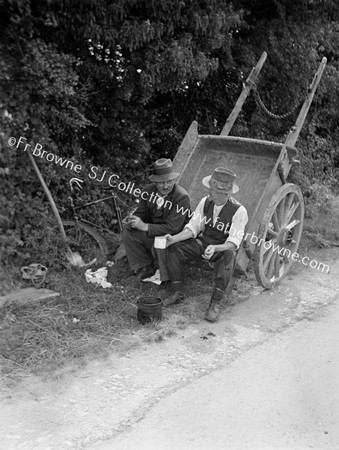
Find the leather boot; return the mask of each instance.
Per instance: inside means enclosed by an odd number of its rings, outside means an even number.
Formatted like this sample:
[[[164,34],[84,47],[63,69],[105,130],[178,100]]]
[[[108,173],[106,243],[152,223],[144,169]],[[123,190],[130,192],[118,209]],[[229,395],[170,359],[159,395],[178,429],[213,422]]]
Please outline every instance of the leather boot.
[[[205,315],[205,320],[212,322],[215,322],[218,318],[220,314],[220,310],[221,304],[224,298],[224,293],[221,289],[217,288],[214,288],[212,294],[209,307],[208,308]]]
[[[168,279],[168,281],[163,281],[157,290],[157,293],[159,296],[163,301],[167,298],[172,294],[171,287],[171,283]]]
[[[148,265],[148,266],[141,268],[137,273],[137,279],[138,281],[142,281],[143,279],[148,278],[154,275],[155,271],[152,265]]]
[[[175,281],[171,283],[171,290],[172,294],[167,298],[163,300],[163,307],[167,307],[174,304],[182,302],[184,298],[184,291],[183,282],[181,281]]]

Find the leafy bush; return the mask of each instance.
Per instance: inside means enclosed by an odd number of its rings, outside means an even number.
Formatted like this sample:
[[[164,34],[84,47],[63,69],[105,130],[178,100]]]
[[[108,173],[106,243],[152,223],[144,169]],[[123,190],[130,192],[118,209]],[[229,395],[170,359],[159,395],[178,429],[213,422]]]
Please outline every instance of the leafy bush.
[[[16,149],[7,145],[8,138],[24,136],[31,145],[40,144],[48,151],[82,164],[86,187],[81,195],[84,201],[102,197],[104,184],[89,179],[88,172],[92,165],[142,185],[147,176],[150,164],[159,157],[173,157],[192,120],[199,120],[199,133],[218,134],[238,97],[244,82],[264,49],[269,54],[260,76],[258,90],[268,108],[278,114],[288,111],[302,98],[323,56],[328,57],[328,63],[297,145],[301,152],[301,166],[291,174],[304,191],[317,180],[336,187],[339,170],[339,145],[338,110],[339,98],[338,7],[330,0],[323,2],[297,2],[237,0],[231,3],[220,0],[184,2],[117,0],[112,7],[102,0],[77,2],[32,2],[28,0],[6,0],[1,4],[0,43],[0,168],[1,191],[0,224],[2,228],[1,249],[5,261],[12,257],[24,259],[30,255],[40,235],[49,236],[49,227],[43,220],[51,210],[22,146]],[[231,134],[282,142],[296,117],[273,122],[258,109],[253,97],[248,97]],[[64,211],[68,196],[67,183],[75,174],[40,159],[35,158],[60,210]],[[110,205],[102,205],[99,210],[93,207],[84,213],[105,225],[110,219]]]

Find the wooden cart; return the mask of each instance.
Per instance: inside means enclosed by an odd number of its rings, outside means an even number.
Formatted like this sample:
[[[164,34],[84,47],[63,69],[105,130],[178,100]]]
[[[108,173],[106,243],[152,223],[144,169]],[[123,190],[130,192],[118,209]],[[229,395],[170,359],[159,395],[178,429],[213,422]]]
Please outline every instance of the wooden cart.
[[[203,177],[211,174],[216,167],[226,167],[236,172],[240,191],[233,196],[246,207],[249,218],[241,248],[239,249],[236,262],[239,269],[245,272],[251,259],[254,258],[254,271],[259,284],[267,288],[272,288],[287,275],[294,260],[298,259],[297,252],[301,237],[304,217],[304,203],[300,187],[286,181],[292,164],[298,162],[296,158],[298,153],[294,147],[326,64],[326,58],[323,59],[310,86],[296,122],[290,131],[285,142],[281,143],[238,137],[228,136],[246,98],[256,81],[267,56],[265,52],[247,79],[242,92],[220,135],[198,135],[198,123],[193,121],[174,159],[175,168],[181,173],[178,183],[187,190],[191,198],[191,206],[195,209],[200,199],[208,193],[201,181]]]

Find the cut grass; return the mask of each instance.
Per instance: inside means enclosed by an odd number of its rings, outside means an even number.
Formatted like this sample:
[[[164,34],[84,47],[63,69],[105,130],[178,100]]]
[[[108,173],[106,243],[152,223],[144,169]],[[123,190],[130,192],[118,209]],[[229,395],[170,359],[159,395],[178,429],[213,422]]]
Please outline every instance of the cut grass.
[[[208,298],[209,273],[203,281],[197,281],[202,275],[191,270],[187,290],[190,295],[183,304],[179,313],[175,308],[170,308],[163,312],[163,318],[161,322],[142,325],[137,321],[136,299],[141,295],[155,295],[157,290],[148,283],[134,288],[131,277],[127,277],[127,264],[123,263],[118,269],[109,273],[108,280],[112,282],[113,288],[103,289],[85,281],[84,270],[71,268],[66,272],[49,274],[47,287],[54,289],[61,293],[61,297],[24,305],[10,304],[0,309],[0,356],[2,368],[2,377],[9,378],[31,374],[48,375],[57,374],[67,365],[78,367],[92,359],[104,357],[111,351],[122,351],[138,346],[142,342],[160,342],[184,328],[190,323],[201,320],[201,310],[192,297],[205,291]]]

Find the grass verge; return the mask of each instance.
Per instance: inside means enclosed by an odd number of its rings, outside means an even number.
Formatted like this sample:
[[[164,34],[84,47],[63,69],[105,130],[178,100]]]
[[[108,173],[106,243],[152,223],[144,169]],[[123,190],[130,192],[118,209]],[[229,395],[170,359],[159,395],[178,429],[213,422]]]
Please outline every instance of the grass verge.
[[[305,205],[305,220],[301,246],[302,250],[305,252],[311,249],[320,248],[326,248],[338,245],[339,241],[339,197],[334,194],[328,187],[317,184],[311,185],[311,196]]]
[[[76,368],[96,358],[103,358],[111,352],[124,351],[138,346],[143,342],[160,342],[185,328],[190,324],[201,321],[208,302],[212,284],[212,275],[192,268],[187,271],[187,291],[189,295],[180,308],[163,309],[163,318],[161,322],[142,325],[138,323],[135,303],[138,296],[142,295],[155,294],[156,290],[149,283],[134,287],[132,279],[127,277],[128,271],[127,263],[123,263],[109,273],[108,279],[114,286],[110,289],[102,289],[85,281],[84,269],[69,268],[58,272],[49,271],[46,286],[61,293],[59,298],[23,305],[13,303],[0,308],[0,351],[1,377],[8,383],[32,374],[43,376],[58,376],[69,368]],[[305,222],[301,249],[303,254],[312,249],[331,246],[339,243],[339,198],[334,196],[326,187],[314,185],[312,190],[313,194],[306,204]],[[8,286],[18,289],[29,285],[20,279],[18,267],[5,278]]]
[[[201,274],[190,268],[189,281],[187,287],[189,294],[179,311],[175,308],[163,309],[163,321],[142,325],[137,320],[136,299],[141,295],[156,295],[156,289],[150,282],[134,287],[132,278],[126,276],[128,272],[127,263],[123,263],[119,268],[110,270],[108,280],[113,284],[113,288],[103,289],[95,285],[87,283],[84,275],[85,269],[70,268],[66,271],[49,274],[45,287],[53,289],[61,293],[61,297],[22,305],[12,303],[0,309],[0,347],[1,377],[10,381],[14,378],[31,374],[43,376],[60,374],[67,366],[76,368],[95,358],[105,357],[112,351],[123,351],[137,346],[144,342],[160,342],[184,328],[190,323],[201,320],[203,306],[198,303],[190,301],[190,298],[206,293],[206,303],[209,293],[210,275],[206,273],[201,281]]]

